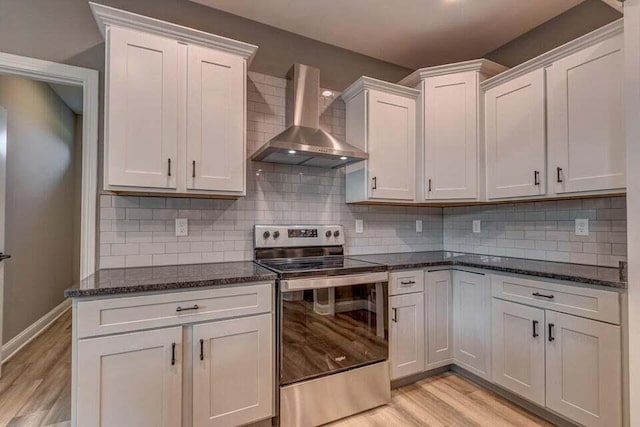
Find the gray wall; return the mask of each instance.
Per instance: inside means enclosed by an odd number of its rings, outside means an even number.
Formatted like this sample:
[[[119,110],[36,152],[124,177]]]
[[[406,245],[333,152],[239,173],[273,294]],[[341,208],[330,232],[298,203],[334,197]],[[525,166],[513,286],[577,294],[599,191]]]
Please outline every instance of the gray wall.
[[[620,13],[600,0],[586,0],[579,5],[535,28],[497,49],[486,54],[485,57],[508,67],[512,67],[535,57],[539,55],[622,17]]]
[[[62,291],[74,282],[74,211],[77,206],[75,202],[74,137],[75,115],[46,84],[23,78],[0,75],[0,103],[8,113],[5,249],[13,257],[5,264],[4,317],[4,343],[8,341],[64,300]]]
[[[410,73],[409,69],[323,43],[237,16],[185,0],[99,0],[100,3],[258,45],[259,49],[251,68],[255,71],[283,78],[295,61],[317,66],[322,70],[321,77],[323,86],[335,90],[342,90],[363,74],[395,82]],[[0,0],[0,51],[29,56],[102,70],[104,51],[103,41],[90,11],[87,0]]]

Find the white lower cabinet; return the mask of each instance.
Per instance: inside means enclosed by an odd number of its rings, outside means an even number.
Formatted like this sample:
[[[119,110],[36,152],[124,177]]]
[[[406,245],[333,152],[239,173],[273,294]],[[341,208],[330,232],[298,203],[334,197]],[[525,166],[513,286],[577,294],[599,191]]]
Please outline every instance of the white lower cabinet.
[[[117,427],[124,426],[152,426],[173,427],[181,424],[182,350],[182,327],[172,327],[150,331],[138,332],[80,340],[77,347],[77,416],[74,425],[83,426]]]
[[[485,274],[458,271],[454,271],[453,298],[454,316],[454,353],[455,363],[475,374],[486,379],[490,379],[490,342],[491,296],[489,283]]]
[[[546,315],[547,326],[546,367],[546,407],[585,426],[603,427],[618,426],[622,425],[621,342],[620,326],[614,325],[547,310]]]
[[[428,370],[447,365],[453,363],[453,290],[451,278],[451,271],[447,270],[426,272],[426,280],[427,284],[425,292],[426,349],[425,354],[426,358],[425,367]]]
[[[543,309],[531,307],[520,304],[498,300],[493,300],[492,318],[492,352],[493,362],[492,369],[493,381],[507,389],[540,405],[545,406],[545,341],[544,324],[545,314]]]
[[[390,375],[391,379],[396,379],[425,371],[424,301],[424,293],[415,293],[391,296],[389,305],[390,311]]]
[[[242,425],[271,416],[273,411],[273,381],[274,363],[273,354],[272,315],[265,315],[194,325],[193,330],[193,427]]]
[[[275,344],[272,283],[257,283],[233,287],[159,294],[150,294],[126,298],[74,299],[74,339],[72,387],[72,427],[98,426],[209,427],[244,425],[274,417]],[[100,318],[105,329],[94,327],[96,318]],[[115,334],[111,325],[121,325]]]

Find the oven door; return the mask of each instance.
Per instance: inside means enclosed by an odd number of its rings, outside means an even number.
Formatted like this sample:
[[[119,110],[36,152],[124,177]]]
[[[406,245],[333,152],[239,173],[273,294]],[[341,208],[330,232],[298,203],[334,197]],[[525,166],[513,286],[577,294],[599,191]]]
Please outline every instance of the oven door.
[[[364,274],[288,280],[280,281],[281,320],[280,325],[280,385],[283,386],[387,360],[388,356],[388,284],[387,273]]]

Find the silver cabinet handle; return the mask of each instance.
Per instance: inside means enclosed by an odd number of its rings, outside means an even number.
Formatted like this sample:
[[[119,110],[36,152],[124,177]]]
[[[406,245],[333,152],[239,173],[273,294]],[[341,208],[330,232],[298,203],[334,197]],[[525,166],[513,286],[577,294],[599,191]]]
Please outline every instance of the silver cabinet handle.
[[[176,309],[176,312],[189,311],[194,310],[198,310],[200,307],[196,304],[191,307],[182,307],[178,306]]]

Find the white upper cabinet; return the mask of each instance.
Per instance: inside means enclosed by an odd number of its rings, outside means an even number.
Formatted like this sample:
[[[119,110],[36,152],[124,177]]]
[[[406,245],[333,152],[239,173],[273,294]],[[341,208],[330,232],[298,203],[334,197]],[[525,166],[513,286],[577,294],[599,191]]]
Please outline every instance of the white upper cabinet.
[[[187,190],[201,190],[243,192],[245,177],[245,108],[246,64],[244,59],[236,55],[196,46],[188,46],[187,105],[187,161],[191,166],[187,171]]]
[[[108,29],[107,41],[109,48],[106,67],[107,78],[106,97],[108,108],[104,137],[109,141],[105,156],[109,185],[176,189],[176,171],[178,144],[178,41],[163,37],[118,27]]]
[[[485,126],[487,185],[487,195],[489,199],[529,196],[537,196],[545,194],[545,109],[544,69],[538,69],[508,81],[485,92]]]
[[[91,8],[106,41],[105,151],[104,189],[115,191],[238,196],[245,195],[246,109],[246,65],[257,50],[255,46],[91,2]]]
[[[547,69],[548,133],[549,161],[549,180],[555,193],[563,193],[620,189],[626,186],[625,166],[626,156],[623,121],[624,115],[623,90],[623,34],[618,34],[613,37],[556,61]]]
[[[400,84],[415,88],[421,91],[418,118],[418,146],[417,179],[418,199],[432,200],[478,199],[481,195],[479,186],[481,173],[484,169],[480,163],[480,151],[481,147],[480,128],[479,82],[505,70],[505,67],[487,60],[481,59],[470,61],[420,69],[403,79]]]
[[[362,77],[346,90],[343,95],[346,105],[346,142],[367,152],[370,158],[366,161],[347,166],[347,202],[360,202],[370,200],[391,200],[413,201],[415,197],[416,118],[416,101],[419,95],[418,91],[401,86],[365,77]]]

